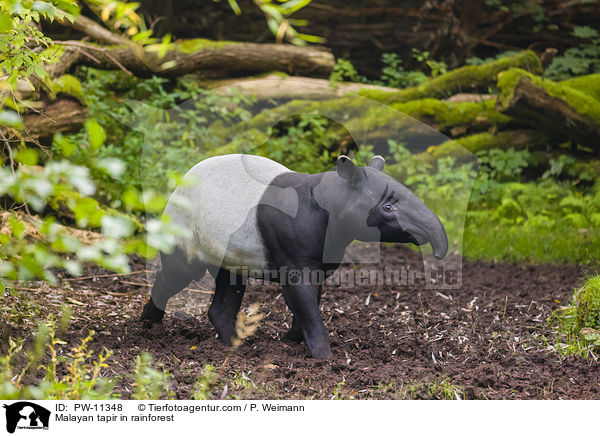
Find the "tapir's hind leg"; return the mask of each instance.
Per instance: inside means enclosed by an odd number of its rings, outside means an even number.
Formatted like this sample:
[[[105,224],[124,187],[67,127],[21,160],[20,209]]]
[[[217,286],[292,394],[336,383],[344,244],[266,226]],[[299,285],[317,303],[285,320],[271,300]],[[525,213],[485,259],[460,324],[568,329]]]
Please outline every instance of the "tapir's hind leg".
[[[166,306],[169,298],[175,295],[188,285],[191,281],[202,278],[207,268],[204,264],[197,262],[191,264],[186,261],[184,256],[177,250],[172,254],[161,254],[162,269],[157,274],[151,293],[151,298],[144,307],[141,318],[147,325],[152,325],[153,323],[160,322],[164,316]]]
[[[208,317],[215,328],[221,341],[230,346],[232,342],[232,338],[236,336],[235,325],[238,313],[240,309],[246,285],[242,282],[242,278],[226,270],[221,268],[216,275],[215,280],[216,284],[214,297],[208,312]]]

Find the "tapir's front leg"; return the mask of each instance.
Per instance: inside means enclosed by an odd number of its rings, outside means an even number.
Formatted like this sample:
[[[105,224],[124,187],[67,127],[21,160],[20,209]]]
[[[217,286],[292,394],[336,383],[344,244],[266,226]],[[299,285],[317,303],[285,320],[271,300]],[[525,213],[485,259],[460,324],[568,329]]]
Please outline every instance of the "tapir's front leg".
[[[303,334],[300,328],[296,317],[293,317],[291,329],[290,327],[289,331],[284,336],[289,340],[297,343],[301,343],[303,339]],[[318,291],[317,296],[317,303],[320,304],[320,302],[322,291],[322,286],[320,285],[316,287]]]
[[[312,356],[318,359],[326,359],[331,356],[331,352],[328,339],[328,335],[321,316],[319,308],[319,300],[317,291],[314,286],[307,284],[299,284],[297,285],[287,284],[283,286],[283,295],[286,303],[292,312],[302,334],[305,342]]]

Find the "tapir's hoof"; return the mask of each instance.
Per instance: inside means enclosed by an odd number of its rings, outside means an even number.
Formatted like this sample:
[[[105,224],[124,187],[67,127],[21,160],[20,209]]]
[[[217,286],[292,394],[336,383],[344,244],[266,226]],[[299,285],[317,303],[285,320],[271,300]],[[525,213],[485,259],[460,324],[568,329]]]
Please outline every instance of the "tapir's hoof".
[[[164,316],[165,312],[157,307],[156,306],[151,299],[145,305],[141,316],[141,320],[145,328],[150,328],[153,324],[161,322]]]
[[[300,330],[296,328],[292,327],[289,331],[287,331],[284,337],[288,340],[299,344],[304,340],[303,336]]]
[[[328,346],[327,348],[310,351],[313,358],[320,360],[325,360],[329,359],[332,355],[331,351]]]

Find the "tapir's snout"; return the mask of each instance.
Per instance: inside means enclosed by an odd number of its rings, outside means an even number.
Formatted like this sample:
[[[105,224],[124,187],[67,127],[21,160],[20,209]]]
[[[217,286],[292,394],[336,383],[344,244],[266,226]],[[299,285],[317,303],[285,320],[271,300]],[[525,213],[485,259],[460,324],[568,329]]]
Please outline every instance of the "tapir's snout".
[[[430,244],[431,244],[434,256],[439,260],[443,259],[446,255],[448,251],[448,241],[447,234],[443,225],[437,216],[433,215],[435,218],[436,223],[433,223],[430,227],[428,232],[429,240]]]
[[[448,240],[446,230],[438,217],[423,203],[419,201],[421,203],[408,213],[409,218],[409,222],[404,225],[401,221],[400,224],[414,239],[413,243],[420,245],[430,243],[435,257],[439,260],[443,259],[446,255],[448,251]]]

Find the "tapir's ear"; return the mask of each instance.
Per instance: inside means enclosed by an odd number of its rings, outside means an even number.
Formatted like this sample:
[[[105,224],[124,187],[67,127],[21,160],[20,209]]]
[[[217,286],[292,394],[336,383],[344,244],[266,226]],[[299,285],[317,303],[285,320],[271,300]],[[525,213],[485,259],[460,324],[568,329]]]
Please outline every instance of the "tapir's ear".
[[[344,155],[338,157],[336,168],[337,174],[342,178],[349,181],[355,183],[359,181],[361,177],[360,171],[358,167],[351,161],[351,159]]]
[[[377,155],[372,158],[368,166],[377,170],[382,171],[385,165],[385,159],[381,156]]]

